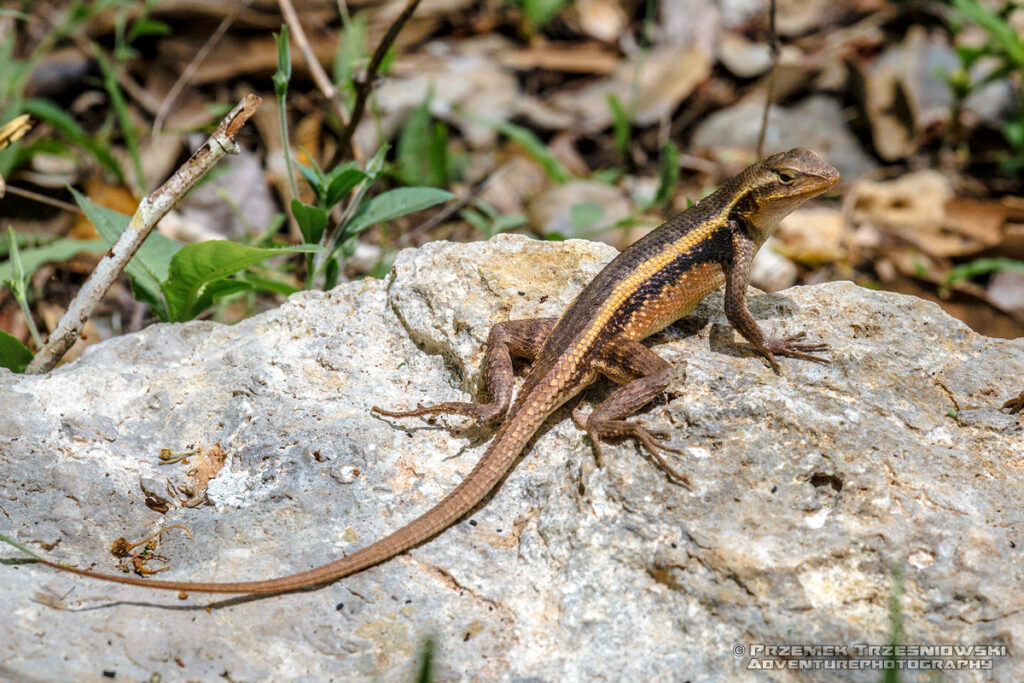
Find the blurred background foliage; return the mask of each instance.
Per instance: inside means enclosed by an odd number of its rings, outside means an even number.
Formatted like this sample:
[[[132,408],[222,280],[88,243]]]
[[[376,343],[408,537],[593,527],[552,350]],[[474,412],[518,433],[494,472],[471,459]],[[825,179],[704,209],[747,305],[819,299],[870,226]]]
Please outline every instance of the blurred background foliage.
[[[805,145],[824,155],[844,173],[836,191],[788,218],[755,263],[754,284],[767,290],[839,279],[930,298],[984,334],[1017,338],[1024,327],[1024,3],[1009,1],[778,0],[779,61],[773,71],[766,0],[428,0],[416,7],[367,79],[374,52],[407,2],[122,0],[0,1],[0,126],[27,113],[35,124],[1,150],[0,331],[35,350],[136,206],[182,163],[243,94],[256,91],[266,101],[239,137],[243,152],[221,164],[165,218],[134,266],[109,293],[77,347],[158,321],[208,317],[230,323],[277,304],[289,293],[387,273],[397,250],[436,239],[474,240],[511,230],[544,239],[597,238],[622,248],[756,159],[756,147],[769,81],[775,82],[764,153]],[[286,5],[299,16],[301,35],[283,28]],[[322,79],[307,66],[310,56],[321,66]],[[364,88],[365,115],[354,118]]]

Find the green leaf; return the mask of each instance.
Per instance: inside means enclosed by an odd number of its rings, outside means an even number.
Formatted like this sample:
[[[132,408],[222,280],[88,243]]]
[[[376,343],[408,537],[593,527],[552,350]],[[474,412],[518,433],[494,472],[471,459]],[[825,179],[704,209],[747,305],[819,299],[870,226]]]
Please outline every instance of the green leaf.
[[[16,373],[23,373],[25,369],[33,358],[33,354],[20,340],[6,332],[0,330],[0,366],[8,369]]]
[[[630,119],[618,97],[613,93],[609,93],[608,98],[608,104],[612,114],[615,145],[617,151],[620,155],[625,156],[631,137],[631,124]]]
[[[428,185],[438,187],[447,186],[447,130],[439,121],[435,127],[428,107],[433,94],[429,94],[409,116],[402,128],[397,147],[397,164],[396,175],[405,185]]]
[[[30,278],[33,273],[44,263],[65,261],[78,253],[102,254],[110,247],[102,240],[76,240],[63,238],[54,241],[42,247],[22,249],[18,252],[26,278]],[[0,264],[0,281],[11,280],[14,276],[11,261]]]
[[[962,280],[997,271],[1003,271],[1024,272],[1024,262],[1007,258],[980,258],[957,266],[952,269],[943,281],[943,285],[948,286]]]
[[[133,294],[136,301],[148,305],[152,312],[163,322],[170,322],[170,316],[166,302],[163,297],[162,293],[158,287],[152,289],[142,285],[138,279],[129,277]]]
[[[134,21],[127,34],[127,39],[129,43],[133,42],[140,37],[169,35],[171,32],[171,27],[167,24],[161,21],[145,18]]]
[[[559,13],[566,3],[566,0],[523,0],[522,4],[524,12],[529,22],[535,26],[542,26],[552,19]]]
[[[247,272],[242,277],[257,290],[287,296],[302,291],[301,288],[280,280],[270,278],[257,275],[251,272]]]
[[[362,204],[344,228],[344,239],[358,235],[373,225],[391,220],[410,213],[424,209],[449,200],[455,196],[451,193],[437,188],[421,187],[399,188],[388,191],[376,196]]]
[[[964,69],[969,70],[975,63],[979,59],[989,53],[988,49],[982,46],[973,46],[961,45],[954,48],[955,51]]]
[[[483,214],[476,210],[471,208],[467,208],[460,211],[459,215],[478,231],[486,236],[490,236],[491,232],[491,224]]]
[[[344,199],[351,190],[361,182],[369,177],[366,173],[353,166],[349,167],[339,167],[333,170],[327,177],[328,186],[326,191],[325,204],[328,211]]]
[[[362,14],[345,22],[333,62],[333,76],[335,83],[347,88],[351,87],[353,77],[360,64],[368,55],[367,42],[367,17]]]
[[[297,166],[310,187],[313,191],[318,204],[324,205],[324,193],[325,177],[320,168],[312,158],[313,156],[306,154],[314,164],[312,168],[301,163],[293,159],[293,163]]]
[[[387,143],[383,143],[373,157],[367,163],[365,167],[365,171],[370,181],[375,181],[384,167],[387,153],[391,147]]]
[[[1024,149],[1024,118],[1013,121],[1009,121],[1004,124],[1002,129],[1004,136],[1012,148],[1019,149]]]
[[[204,287],[196,300],[193,308],[197,315],[210,307],[217,301],[227,296],[254,289],[253,285],[245,280],[235,279],[222,279],[209,283],[209,286]]]
[[[119,182],[124,182],[125,178],[123,170],[108,146],[95,140],[92,136],[87,135],[74,118],[56,105],[46,100],[40,99],[30,99],[24,103],[23,112],[49,123],[71,143],[87,151],[94,156],[99,163],[113,174]]]
[[[102,72],[104,85],[121,128],[125,144],[127,148],[135,170],[136,181],[135,186],[140,196],[145,193],[146,186],[137,135],[132,118],[121,90],[116,72],[99,47],[94,44],[93,51]]]
[[[181,247],[179,243],[154,230],[146,239],[129,262],[125,271],[142,286],[146,287],[152,296],[159,296],[159,283],[167,279],[172,258]],[[108,247],[113,246],[130,221],[131,217],[96,204],[74,189],[69,188],[75,200],[86,215],[93,224]]]
[[[680,174],[680,154],[679,150],[671,139],[666,139],[661,149],[661,162],[659,172],[659,186],[654,201],[654,205],[664,204],[671,199],[675,192]]]
[[[977,0],[953,0],[953,6],[957,11],[983,28],[991,36],[1018,68],[1024,68],[1024,38],[1018,35],[1017,30],[1004,19],[994,12],[981,5]]]
[[[435,121],[426,156],[428,163],[427,179],[430,185],[441,187],[446,187],[449,183],[449,170],[452,165],[448,153],[448,132],[446,126],[440,121]]]
[[[573,177],[569,170],[565,168],[546,145],[530,130],[521,126],[505,121],[490,119],[483,117],[475,117],[482,122],[491,126],[521,146],[544,170],[551,179],[562,185]]]
[[[491,229],[492,234],[496,234],[517,228],[527,224],[527,218],[520,214],[508,214],[501,216],[494,221]]]
[[[214,240],[184,246],[174,256],[171,262],[168,277],[160,286],[168,305],[169,318],[174,321],[190,320],[200,313],[212,299],[232,290],[225,285],[214,285],[210,292],[204,294],[204,290],[220,280],[272,256],[283,254],[321,252],[321,248],[311,245],[302,245],[294,247],[262,249],[224,240]]]
[[[272,79],[274,86],[276,95],[279,99],[285,96],[291,76],[291,66],[288,27],[282,24],[280,34],[274,34],[277,50],[277,61],[278,69],[274,74]]]
[[[291,205],[292,213],[298,224],[305,243],[310,244],[318,244],[322,238],[327,225],[328,213],[325,209],[319,207],[306,204],[297,199],[291,199]]]

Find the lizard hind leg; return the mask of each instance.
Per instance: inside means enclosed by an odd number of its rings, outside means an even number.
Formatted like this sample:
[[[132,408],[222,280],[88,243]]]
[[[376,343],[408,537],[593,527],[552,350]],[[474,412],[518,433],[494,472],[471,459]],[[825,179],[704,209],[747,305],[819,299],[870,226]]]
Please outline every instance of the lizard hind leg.
[[[689,477],[668,463],[664,453],[680,454],[681,451],[663,444],[667,434],[649,430],[637,422],[624,419],[646,404],[665,389],[672,379],[673,367],[637,341],[617,340],[608,343],[595,363],[595,370],[620,385],[587,416],[583,416],[577,407],[573,412],[573,418],[577,425],[588,433],[593,443],[598,462],[601,458],[600,440],[609,438],[624,437],[636,439],[669,475],[689,488]]]
[[[492,424],[500,422],[508,411],[512,396],[514,372],[512,356],[534,361],[555,325],[558,318],[534,318],[497,323],[492,328],[488,337],[485,364],[485,383],[491,401],[483,402],[447,402],[430,406],[419,405],[415,410],[393,411],[374,406],[371,410],[380,415],[390,417],[417,417],[450,414],[464,415],[471,418],[478,424]]]

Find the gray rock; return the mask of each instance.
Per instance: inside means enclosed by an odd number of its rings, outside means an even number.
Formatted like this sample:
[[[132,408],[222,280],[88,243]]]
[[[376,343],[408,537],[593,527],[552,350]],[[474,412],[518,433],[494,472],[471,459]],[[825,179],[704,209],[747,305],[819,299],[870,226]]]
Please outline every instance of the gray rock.
[[[903,568],[903,642],[1005,645],[1008,656],[989,658],[996,670],[957,673],[958,680],[1020,680],[1024,675],[1024,528],[1019,511],[1024,450],[1021,421],[997,410],[1024,376],[1024,342],[984,338],[921,299],[833,283],[751,296],[752,312],[779,335],[803,331],[832,345],[832,366],[783,359],[780,377],[743,349],[721,313],[721,294],[712,295],[687,321],[650,340],[655,351],[685,371],[667,398],[640,412],[641,422],[669,431],[694,490],[674,484],[631,442],[605,445],[605,467],[596,467],[590,444],[561,410],[549,422],[493,497],[467,519],[399,558],[318,590],[259,599],[190,597],[92,581],[13,561],[21,555],[8,547],[0,570],[0,679],[99,680],[107,670],[122,680],[351,680],[410,680],[424,637],[437,635],[437,680],[791,680],[791,674],[746,671],[751,644],[884,644],[895,569]],[[509,318],[556,315],[614,250],[584,242],[544,243],[504,235],[477,245],[436,243],[401,253],[389,279],[347,283],[330,292],[295,294],[283,307],[229,327],[206,322],[156,326],[94,346],[78,361],[42,377],[0,375],[0,532],[59,560],[116,572],[108,547],[118,536],[138,541],[165,525],[185,524],[195,537],[171,529],[157,552],[169,558],[168,578],[231,580],[268,577],[310,568],[362,546],[426,511],[469,472],[487,444],[479,429],[454,434],[413,419],[384,421],[368,414],[372,404],[394,407],[461,398],[479,381],[480,345],[492,323]],[[159,451],[218,445],[228,457],[197,507],[182,507],[182,484],[199,461],[158,466]],[[171,502],[165,515],[146,506],[147,494]],[[878,681],[878,671],[843,674],[844,679]],[[608,390],[601,386],[586,395],[589,405]],[[834,674],[810,673],[807,680],[831,680]]]

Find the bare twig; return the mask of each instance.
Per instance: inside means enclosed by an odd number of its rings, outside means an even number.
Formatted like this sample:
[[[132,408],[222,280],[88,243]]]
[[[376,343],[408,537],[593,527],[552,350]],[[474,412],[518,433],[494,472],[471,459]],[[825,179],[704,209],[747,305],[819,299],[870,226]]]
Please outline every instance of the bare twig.
[[[155,116],[152,131],[152,139],[158,139],[161,135],[163,124],[167,114],[183,87],[191,80],[195,73],[234,21],[242,7],[247,6],[251,0],[244,0],[243,2],[235,3],[230,10],[172,86],[163,100]]]
[[[373,88],[376,75],[382,61],[401,30],[412,15],[421,0],[407,0],[406,4],[402,11],[391,25],[374,52],[365,72],[355,83],[356,97],[350,120],[340,136],[340,149],[352,152],[352,139],[363,115],[369,95]]]
[[[776,0],[770,0],[769,13],[769,27],[770,33],[769,44],[772,63],[768,77],[766,99],[761,122],[756,151],[758,160],[762,159],[765,138],[769,115],[769,111],[774,99],[775,84],[780,51],[780,46],[776,29]]]
[[[103,258],[77,295],[51,335],[47,344],[33,359],[26,370],[26,374],[42,374],[52,369],[78,338],[83,327],[96,306],[160,219],[221,159],[229,153],[237,153],[238,148],[234,138],[262,101],[259,97],[249,94],[224,118],[214,133],[194,155],[162,186],[143,199],[124,232]]]
[[[278,0],[278,4],[295,41],[302,53],[315,83],[332,106],[343,126],[349,125],[349,118],[337,89],[321,65],[306,36],[298,15],[295,10],[291,0]]]
[[[16,195],[41,203],[46,204],[74,213],[81,213],[81,209],[76,205],[28,190],[13,186],[7,185],[5,188],[6,192]],[[4,194],[0,192],[0,198]]]

